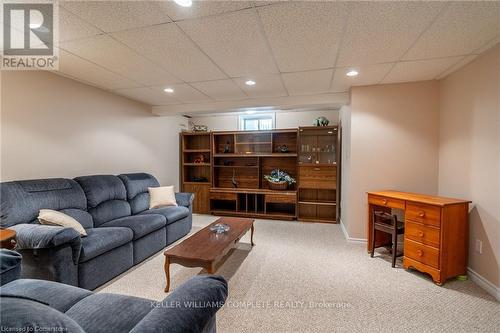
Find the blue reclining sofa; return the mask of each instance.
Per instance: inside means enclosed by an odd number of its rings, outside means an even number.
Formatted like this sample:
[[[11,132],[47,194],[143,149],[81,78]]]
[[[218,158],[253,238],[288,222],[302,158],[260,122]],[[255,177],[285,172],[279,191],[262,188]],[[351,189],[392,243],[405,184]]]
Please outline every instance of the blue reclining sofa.
[[[0,226],[16,230],[17,251],[23,256],[21,277],[49,280],[93,290],[187,234],[192,228],[192,203],[194,195],[190,193],[176,193],[177,206],[162,207],[150,210],[148,188],[159,186],[158,181],[151,175],[144,173],[133,174],[81,176],[73,180],[60,178],[4,182],[0,184]],[[75,218],[86,230],[87,236],[81,237],[75,229],[43,225],[39,224],[37,218],[40,209],[51,209],[60,211]]]
[[[136,297],[107,293],[94,293],[87,290],[50,281],[27,279],[14,280],[0,288],[0,325],[5,332],[61,332],[122,333],[126,332],[145,333],[182,333],[189,332],[216,333],[216,313],[226,300],[228,290],[226,281],[220,276],[207,276],[199,275],[189,280],[177,288],[161,302]]]

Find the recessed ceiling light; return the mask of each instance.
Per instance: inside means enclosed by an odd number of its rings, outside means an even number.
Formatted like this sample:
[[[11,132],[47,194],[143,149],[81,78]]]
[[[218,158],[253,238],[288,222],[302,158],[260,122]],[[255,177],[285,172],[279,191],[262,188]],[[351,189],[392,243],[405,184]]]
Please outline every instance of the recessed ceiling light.
[[[166,88],[163,90],[167,93],[173,93],[174,91],[174,89],[170,88]]]
[[[357,76],[359,73],[359,72],[355,70],[351,70],[347,72],[346,75],[346,76],[353,77]]]
[[[244,83],[247,85],[252,86],[256,84],[256,82],[252,80],[248,80]]]
[[[174,2],[180,6],[185,7],[191,7],[192,5],[192,0],[174,0]]]

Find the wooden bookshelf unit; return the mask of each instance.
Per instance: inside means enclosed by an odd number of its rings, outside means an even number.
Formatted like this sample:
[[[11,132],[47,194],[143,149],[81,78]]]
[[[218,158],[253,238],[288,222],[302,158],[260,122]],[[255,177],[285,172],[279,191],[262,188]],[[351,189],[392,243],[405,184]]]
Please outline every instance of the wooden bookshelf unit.
[[[227,131],[192,133],[185,132],[181,134],[181,176],[182,190],[195,193],[194,212],[221,215],[266,218],[270,219],[311,221],[335,223],[337,214],[337,171],[335,153],[338,148],[337,127],[305,127],[298,129],[290,129],[259,131]],[[264,176],[270,174],[273,169],[283,170],[298,182],[285,190],[272,190]]]
[[[209,200],[209,196],[211,184],[211,136],[209,132],[182,132],[180,141],[181,145],[181,154],[180,158],[181,166],[180,170],[181,182],[181,191],[195,193],[195,198],[193,204],[193,211],[196,213],[210,213]]]
[[[303,127],[299,128],[299,168],[298,219],[302,221],[311,222],[321,222],[336,223],[338,212],[338,184],[339,180],[337,176],[338,138],[338,126],[328,126],[326,127]]]
[[[297,179],[297,129],[290,130],[256,131],[212,132],[212,149],[213,153],[212,162],[212,188],[210,192],[210,205],[212,213],[220,215],[249,216],[292,220],[296,218],[296,185],[285,191],[277,191],[269,189],[268,183],[264,177],[274,169],[281,169]]]

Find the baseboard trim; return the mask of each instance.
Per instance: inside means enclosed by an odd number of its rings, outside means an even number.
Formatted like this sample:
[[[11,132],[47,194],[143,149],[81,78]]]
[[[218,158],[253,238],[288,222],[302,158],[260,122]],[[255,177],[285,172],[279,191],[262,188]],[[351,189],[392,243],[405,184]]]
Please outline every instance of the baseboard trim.
[[[495,285],[469,267],[467,268],[468,272],[469,278],[487,292],[494,297],[495,297],[496,300],[500,302],[500,288],[495,286]]]
[[[362,243],[366,243],[367,241],[366,239],[360,238],[354,238],[350,237],[343,223],[342,218],[341,218],[339,223],[342,231],[346,240],[349,242]]]

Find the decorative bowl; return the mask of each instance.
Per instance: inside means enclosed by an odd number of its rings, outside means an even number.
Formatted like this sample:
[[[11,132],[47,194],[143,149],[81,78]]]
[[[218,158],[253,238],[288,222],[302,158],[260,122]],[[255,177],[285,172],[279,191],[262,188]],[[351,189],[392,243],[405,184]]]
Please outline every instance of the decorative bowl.
[[[210,230],[215,233],[218,234],[225,233],[229,231],[230,229],[229,225],[220,223],[218,223],[210,227]]]

